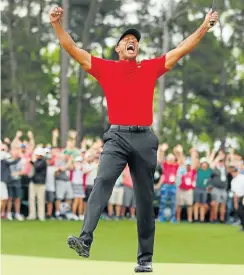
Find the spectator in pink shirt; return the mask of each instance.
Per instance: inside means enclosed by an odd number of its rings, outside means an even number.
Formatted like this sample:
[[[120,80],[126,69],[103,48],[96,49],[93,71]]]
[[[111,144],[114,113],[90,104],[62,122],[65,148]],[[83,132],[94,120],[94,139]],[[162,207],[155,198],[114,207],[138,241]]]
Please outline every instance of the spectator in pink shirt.
[[[196,185],[197,165],[197,155],[195,151],[191,149],[191,158],[187,158],[185,161],[186,171],[183,175],[181,175],[180,183],[177,192],[176,199],[176,203],[177,207],[176,210],[177,222],[180,222],[181,218],[181,210],[183,206],[187,206],[187,216],[188,222],[192,223],[193,209],[193,199],[194,195],[193,190],[194,190]]]

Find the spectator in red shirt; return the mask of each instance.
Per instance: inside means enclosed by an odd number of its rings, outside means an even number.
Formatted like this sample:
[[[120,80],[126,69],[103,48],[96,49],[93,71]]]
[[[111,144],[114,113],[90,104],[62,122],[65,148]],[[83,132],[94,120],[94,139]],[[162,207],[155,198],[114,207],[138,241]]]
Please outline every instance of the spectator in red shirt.
[[[176,223],[175,212],[176,214],[176,184],[175,184],[177,172],[179,165],[179,163],[183,156],[183,150],[182,146],[178,145],[174,148],[174,153],[176,154],[169,153],[165,161],[164,159],[164,155],[167,149],[168,149],[168,145],[167,144],[163,144],[160,148],[161,153],[160,157],[162,162],[163,173],[161,191],[161,196],[159,214],[159,218],[160,222],[164,222],[166,218],[165,217],[165,209],[168,208],[170,209],[170,220],[172,223]]]
[[[196,180],[197,170],[196,171],[197,164],[197,160],[196,155],[192,150],[192,154],[191,158],[187,158],[185,161],[186,171],[186,173],[182,175],[180,180],[180,184],[177,191],[176,200],[177,209],[176,210],[177,222],[180,222],[181,218],[181,210],[183,206],[187,206],[187,216],[188,222],[192,223],[193,209],[193,199],[194,195],[193,191],[195,188],[196,184]]]

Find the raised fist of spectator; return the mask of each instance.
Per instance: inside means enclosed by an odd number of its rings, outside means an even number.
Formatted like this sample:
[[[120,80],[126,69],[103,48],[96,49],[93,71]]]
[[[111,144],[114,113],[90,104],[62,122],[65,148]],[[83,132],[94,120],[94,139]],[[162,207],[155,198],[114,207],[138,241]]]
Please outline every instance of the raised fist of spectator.
[[[175,147],[177,152],[182,153],[183,152],[183,148],[182,145],[179,144]]]
[[[72,131],[69,131],[69,137],[73,139],[76,139],[77,133],[78,132],[74,130],[70,130]]]
[[[10,139],[6,137],[5,139],[4,137],[4,143],[9,144],[11,143]]]
[[[161,145],[160,148],[162,151],[166,151],[169,147],[167,143],[165,143]]]
[[[86,147],[86,138],[83,138],[82,142],[81,143],[81,148],[85,149]]]
[[[59,135],[59,130],[57,128],[53,130],[52,133],[53,137],[58,137]]]
[[[16,133],[16,137],[19,138],[23,135],[22,131],[17,131]]]
[[[29,131],[28,130],[27,135],[29,139],[33,139],[33,135],[32,131]]]

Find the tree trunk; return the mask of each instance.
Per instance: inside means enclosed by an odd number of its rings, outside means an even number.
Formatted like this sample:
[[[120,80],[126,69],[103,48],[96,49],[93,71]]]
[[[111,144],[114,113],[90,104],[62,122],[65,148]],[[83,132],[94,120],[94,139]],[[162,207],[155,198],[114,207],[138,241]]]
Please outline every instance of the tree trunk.
[[[165,105],[165,75],[164,75],[159,78],[159,93],[158,106],[158,110],[156,116],[156,125],[155,129],[158,136],[160,139],[161,133],[161,131],[160,131],[162,124],[164,107]],[[169,48],[169,35],[168,20],[165,20],[163,23],[162,28],[163,26],[162,45],[162,50],[164,54],[168,52]]]
[[[10,59],[10,63],[11,79],[11,91],[12,89],[11,97],[13,102],[17,104],[18,103],[17,92],[16,74],[17,70],[17,65],[14,47],[13,35],[12,22],[14,6],[14,2],[13,0],[9,0],[8,9],[7,25],[8,29],[8,43]]]
[[[82,111],[83,91],[84,85],[85,71],[81,68],[80,67],[79,80],[79,87],[77,93],[76,115],[76,122],[77,139],[76,141],[78,146],[78,143],[79,145],[83,135],[83,118]],[[89,43],[90,43],[89,34],[90,29],[92,26],[95,18],[100,8],[102,1],[96,0],[92,0],[89,9],[86,19],[84,23],[84,27],[81,36],[83,45],[82,48],[85,49],[87,48]]]
[[[60,118],[60,128],[61,146],[64,147],[66,143],[69,129],[69,122],[68,101],[68,77],[67,77],[69,61],[68,55],[62,47],[61,52],[61,70],[60,101],[60,111],[61,109]],[[63,8],[66,12],[64,13],[63,20],[63,25],[64,29],[68,29],[69,7],[69,0],[63,0],[62,2]]]

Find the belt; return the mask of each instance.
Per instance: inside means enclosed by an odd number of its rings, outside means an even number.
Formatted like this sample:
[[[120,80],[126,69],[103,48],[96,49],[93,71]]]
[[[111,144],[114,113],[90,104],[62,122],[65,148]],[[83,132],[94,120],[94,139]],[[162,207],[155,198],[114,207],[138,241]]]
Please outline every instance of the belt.
[[[151,126],[131,126],[115,125],[111,125],[110,129],[113,130],[123,131],[132,132],[143,132],[150,131],[152,130]]]

